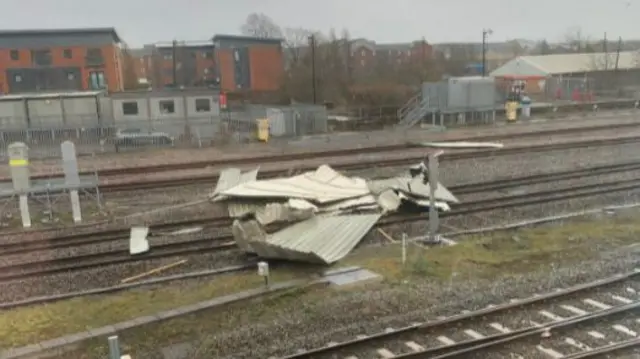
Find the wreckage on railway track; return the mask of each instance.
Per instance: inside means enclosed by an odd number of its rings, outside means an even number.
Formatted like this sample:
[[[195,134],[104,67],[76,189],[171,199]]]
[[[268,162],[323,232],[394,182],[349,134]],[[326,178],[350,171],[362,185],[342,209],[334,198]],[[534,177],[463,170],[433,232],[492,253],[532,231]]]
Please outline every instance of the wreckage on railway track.
[[[424,171],[413,171],[408,175],[378,180],[366,180],[362,178],[344,176],[327,165],[322,165],[315,170],[291,177],[257,180],[259,169],[242,173],[241,169],[233,168],[222,170],[216,187],[210,196],[212,201],[226,204],[230,217],[234,218],[232,232],[239,247],[246,252],[265,258],[281,259],[326,264],[331,264],[345,257],[362,239],[383,215],[405,210],[428,210],[430,202],[430,190]],[[435,204],[440,211],[449,211],[449,203],[458,203],[457,197],[439,183],[435,191]],[[268,232],[267,226],[278,223],[281,229],[272,233]]]

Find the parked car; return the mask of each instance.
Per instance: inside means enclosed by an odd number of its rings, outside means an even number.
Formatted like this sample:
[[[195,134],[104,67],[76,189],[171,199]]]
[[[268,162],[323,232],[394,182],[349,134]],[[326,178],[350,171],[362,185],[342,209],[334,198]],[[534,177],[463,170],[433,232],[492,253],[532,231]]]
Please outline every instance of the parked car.
[[[129,147],[148,147],[152,146],[159,147],[169,147],[174,145],[174,138],[168,134],[163,132],[150,132],[137,129],[123,129],[117,131],[115,136],[114,143],[116,151],[117,153],[122,149]]]

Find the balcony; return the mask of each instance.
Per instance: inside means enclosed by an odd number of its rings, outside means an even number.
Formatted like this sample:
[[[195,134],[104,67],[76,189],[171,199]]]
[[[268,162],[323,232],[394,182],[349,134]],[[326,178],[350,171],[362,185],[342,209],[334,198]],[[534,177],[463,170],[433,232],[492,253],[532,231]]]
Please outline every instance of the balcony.
[[[105,64],[104,58],[101,56],[86,56],[85,59],[85,64],[86,66],[95,67],[104,66]]]

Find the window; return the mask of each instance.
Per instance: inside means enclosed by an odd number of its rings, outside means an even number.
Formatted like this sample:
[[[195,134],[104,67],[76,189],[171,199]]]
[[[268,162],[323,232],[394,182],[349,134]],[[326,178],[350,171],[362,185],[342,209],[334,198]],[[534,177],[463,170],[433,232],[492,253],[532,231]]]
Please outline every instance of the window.
[[[362,57],[366,56],[366,51],[365,50],[361,50],[361,56],[364,56]]]
[[[137,115],[138,113],[138,103],[134,101],[130,102],[123,102],[122,105],[122,109],[123,115]]]
[[[171,114],[175,113],[175,105],[173,100],[163,100],[159,102],[159,107],[162,114]]]
[[[99,90],[106,89],[107,85],[103,71],[95,71],[89,73],[89,84],[91,89],[94,90]]]
[[[66,59],[71,59],[72,57],[72,50],[70,49],[64,49],[63,52],[63,57]]]
[[[206,98],[198,98],[200,99],[195,99],[195,104],[196,112],[210,112],[211,108],[210,99]]]
[[[172,60],[172,55],[170,54],[166,54],[162,57],[166,60]]]
[[[209,59],[213,58],[213,54],[212,51],[203,51],[202,53],[202,57],[208,59]]]
[[[19,51],[17,50],[11,50],[10,52],[10,56],[11,60],[15,61],[19,60],[20,56],[19,55]]]
[[[51,50],[32,50],[31,53],[32,60],[34,65],[41,66],[48,66],[52,64]]]

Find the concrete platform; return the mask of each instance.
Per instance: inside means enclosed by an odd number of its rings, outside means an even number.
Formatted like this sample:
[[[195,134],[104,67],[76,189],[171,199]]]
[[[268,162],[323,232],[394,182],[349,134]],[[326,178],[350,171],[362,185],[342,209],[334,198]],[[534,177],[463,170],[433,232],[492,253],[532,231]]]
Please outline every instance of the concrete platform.
[[[346,267],[328,271],[324,273],[324,279],[328,281],[332,286],[339,287],[343,287],[383,280],[381,275],[359,267],[354,266],[352,267]]]

